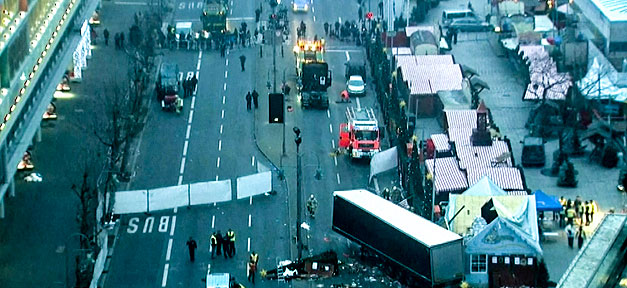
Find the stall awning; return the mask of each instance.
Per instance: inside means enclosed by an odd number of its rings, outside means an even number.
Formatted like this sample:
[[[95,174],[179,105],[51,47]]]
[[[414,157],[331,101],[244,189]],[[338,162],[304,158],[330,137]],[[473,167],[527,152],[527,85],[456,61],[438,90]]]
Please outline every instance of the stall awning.
[[[534,193],[536,200],[536,205],[537,211],[561,211],[562,209],[562,205],[561,205],[556,197],[548,195],[541,190],[536,190]]]

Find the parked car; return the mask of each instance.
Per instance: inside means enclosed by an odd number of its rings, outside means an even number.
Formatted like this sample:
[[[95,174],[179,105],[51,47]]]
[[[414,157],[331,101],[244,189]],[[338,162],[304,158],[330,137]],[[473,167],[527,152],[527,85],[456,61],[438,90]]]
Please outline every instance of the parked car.
[[[545,165],[545,150],[544,145],[545,141],[539,137],[526,136],[522,142],[523,146],[522,153],[522,165],[525,167],[530,167],[532,166],[541,167]]]
[[[293,12],[307,12],[309,9],[310,4],[310,0],[293,0]]]
[[[478,19],[473,17],[464,18],[458,19],[453,20],[447,29],[457,29],[458,31],[471,32],[489,31],[493,29],[489,23]]]
[[[442,13],[441,20],[441,24],[444,28],[448,27],[451,23],[453,21],[456,19],[469,18],[477,18],[473,10],[467,9],[463,9],[461,10],[444,10]]]
[[[366,85],[361,75],[354,75],[350,76],[349,80],[347,82],[347,90],[349,94],[349,96],[365,96],[365,85]]]

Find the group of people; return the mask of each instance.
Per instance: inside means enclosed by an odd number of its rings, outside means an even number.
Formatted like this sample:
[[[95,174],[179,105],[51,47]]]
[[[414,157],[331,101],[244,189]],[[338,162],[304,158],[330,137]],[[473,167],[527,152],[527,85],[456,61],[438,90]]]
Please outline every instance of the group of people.
[[[196,89],[196,88],[198,81],[198,80],[195,74],[192,76],[194,77],[183,80],[182,86],[183,88],[184,93],[183,96],[184,98],[192,95]]]
[[[223,253],[225,259],[232,258],[235,254],[235,242],[236,240],[235,233],[232,229],[228,229],[225,235],[222,235],[221,231],[213,232],[210,237],[210,242],[211,258],[214,259],[216,255],[222,255]]]
[[[360,36],[365,35],[366,27],[364,22],[360,22],[362,27],[355,21],[350,22],[346,21],[342,25],[338,20],[334,23],[325,22],[324,27],[325,35],[330,38],[334,38],[341,41],[348,40],[352,40],[359,43],[361,41]]]
[[[564,227],[568,225],[572,225],[575,223],[581,226],[588,226],[592,223],[594,219],[594,215],[597,211],[597,206],[594,200],[583,201],[580,196],[577,196],[575,200],[567,199],[566,200],[562,195],[559,199],[560,204],[562,205],[562,211],[560,211],[560,227]]]
[[[250,90],[248,93],[247,92],[245,99],[246,97],[247,110],[250,111],[252,107],[251,106],[251,100],[254,105],[255,109],[258,109],[258,100],[259,96],[258,92],[254,89],[251,94]]]

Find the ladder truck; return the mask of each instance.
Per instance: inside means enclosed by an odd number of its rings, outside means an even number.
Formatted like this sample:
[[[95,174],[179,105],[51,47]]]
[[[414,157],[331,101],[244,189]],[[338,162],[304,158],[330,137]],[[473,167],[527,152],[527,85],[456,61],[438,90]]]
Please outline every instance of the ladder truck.
[[[380,143],[380,138],[383,138],[383,131],[380,130],[376,116],[372,108],[363,108],[347,107],[346,113],[347,123],[340,123],[339,142],[340,149],[346,149],[350,158],[371,158],[381,150]]]

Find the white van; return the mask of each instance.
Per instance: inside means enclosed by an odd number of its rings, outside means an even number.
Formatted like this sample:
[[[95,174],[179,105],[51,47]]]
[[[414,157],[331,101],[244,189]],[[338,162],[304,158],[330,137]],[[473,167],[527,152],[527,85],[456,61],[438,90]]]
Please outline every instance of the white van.
[[[444,10],[442,13],[441,25],[446,28],[450,25],[453,20],[463,18],[476,18],[476,17],[475,13],[471,10],[467,9],[462,9],[464,10]]]

